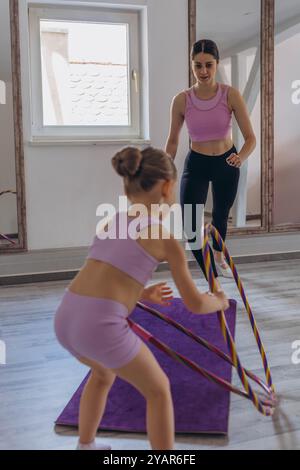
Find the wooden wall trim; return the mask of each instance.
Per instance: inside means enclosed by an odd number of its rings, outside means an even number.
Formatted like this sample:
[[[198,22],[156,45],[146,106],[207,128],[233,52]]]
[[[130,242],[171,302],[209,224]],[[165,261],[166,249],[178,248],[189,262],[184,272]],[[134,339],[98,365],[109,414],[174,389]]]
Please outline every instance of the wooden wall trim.
[[[189,81],[190,88],[193,84],[195,80],[194,81],[194,76],[192,70],[190,57],[190,53],[192,46],[196,41],[196,0],[188,0],[188,16],[189,44],[188,59]]]

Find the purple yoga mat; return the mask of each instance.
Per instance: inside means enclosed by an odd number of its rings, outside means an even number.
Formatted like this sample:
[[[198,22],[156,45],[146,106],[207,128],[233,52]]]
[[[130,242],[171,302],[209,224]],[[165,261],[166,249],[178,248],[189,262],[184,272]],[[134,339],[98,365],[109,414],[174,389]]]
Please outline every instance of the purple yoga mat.
[[[170,380],[175,412],[175,425],[177,433],[204,433],[227,434],[229,413],[230,393],[216,384],[206,379],[186,366],[175,361],[151,344],[147,343]],[[134,321],[150,332],[157,338],[196,363],[226,380],[231,381],[232,366],[223,360],[168,324],[139,308],[135,308],[130,317]],[[99,429],[113,431],[138,432],[146,432],[145,423],[145,400],[133,387],[122,380],[117,378],[110,392],[105,412]],[[166,307],[144,302],[147,305],[152,307],[169,316],[227,353],[229,352],[222,336],[217,314],[203,315],[195,315],[188,311],[180,298],[173,298],[171,306]],[[89,375],[87,375],[66,406],[56,421],[57,425],[78,426],[78,417],[79,403],[83,387]],[[226,312],[226,318],[233,337],[235,332],[236,306],[236,301],[231,299],[229,308]]]

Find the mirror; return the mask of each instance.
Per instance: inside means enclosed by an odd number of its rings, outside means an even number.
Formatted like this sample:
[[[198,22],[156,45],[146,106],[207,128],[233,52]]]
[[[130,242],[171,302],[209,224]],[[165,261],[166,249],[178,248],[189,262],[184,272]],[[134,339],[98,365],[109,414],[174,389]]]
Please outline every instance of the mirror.
[[[0,30],[0,137],[1,141],[0,196],[0,251],[21,250],[26,250],[25,223],[24,175],[23,156],[22,127],[21,115],[22,116],[20,85],[18,5],[17,0],[1,0],[0,5],[1,22],[3,26]]]
[[[190,42],[193,37],[191,30],[194,26],[194,37],[196,41],[202,38],[211,39],[216,42],[221,56],[215,81],[229,85],[239,90],[245,100],[257,143],[255,149],[241,167],[238,192],[229,216],[228,227],[228,233],[255,233],[267,230],[266,219],[267,211],[265,201],[266,195],[264,190],[266,186],[264,167],[262,160],[262,150],[265,126],[262,125],[261,116],[264,118],[262,111],[261,91],[264,85],[265,75],[261,73],[262,66],[261,53],[263,49],[265,38],[261,31],[261,26],[265,20],[261,13],[261,0],[228,0],[224,2],[217,0],[195,0],[190,2],[190,15],[195,8],[195,18],[190,18]],[[233,113],[232,140],[239,152],[245,142]],[[212,206],[212,198],[210,193],[205,209],[206,220],[211,222]]]
[[[300,5],[299,0],[275,0],[274,60],[274,158],[272,168],[272,203],[273,208],[271,225],[274,230],[300,229],[299,185],[300,165],[299,153],[300,143],[299,125],[300,119],[300,67],[299,63],[300,41]]]

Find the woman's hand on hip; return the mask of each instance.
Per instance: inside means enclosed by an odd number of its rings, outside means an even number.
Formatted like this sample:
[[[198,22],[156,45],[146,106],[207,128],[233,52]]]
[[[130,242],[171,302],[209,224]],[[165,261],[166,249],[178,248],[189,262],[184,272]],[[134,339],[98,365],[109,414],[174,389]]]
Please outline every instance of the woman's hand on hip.
[[[239,168],[241,166],[242,162],[242,161],[239,155],[235,153],[232,153],[227,159],[226,157],[226,162],[231,166]]]

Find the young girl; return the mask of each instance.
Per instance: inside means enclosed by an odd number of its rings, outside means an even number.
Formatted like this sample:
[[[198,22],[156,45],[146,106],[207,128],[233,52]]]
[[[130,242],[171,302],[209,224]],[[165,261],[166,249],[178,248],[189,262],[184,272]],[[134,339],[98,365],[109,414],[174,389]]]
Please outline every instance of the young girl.
[[[130,328],[126,319],[139,300],[165,304],[172,298],[172,291],[163,283],[144,288],[159,262],[168,261],[174,280],[185,305],[193,313],[204,314],[228,308],[229,304],[225,295],[221,290],[215,294],[199,292],[190,274],[183,247],[161,224],[160,220],[151,209],[153,204],[174,204],[177,172],[173,160],[165,152],[150,147],[142,151],[136,148],[128,147],[115,155],[112,160],[113,167],[124,179],[125,193],[131,202],[145,205],[151,217],[139,218],[140,238],[130,236],[114,239],[95,236],[85,264],[66,290],[55,317],[55,330],[59,343],[81,362],[91,368],[91,373],[81,397],[79,417],[79,436],[78,449],[111,449],[95,443],[96,432],[104,412],[107,396],[116,376],[130,383],[145,397],[147,405],[147,430],[152,450],[172,450],[174,441],[174,423],[173,406],[168,379],[149,349]],[[125,214],[125,229],[136,217],[130,216],[130,212],[117,213],[115,217],[116,235]],[[159,223],[159,236],[151,240],[151,227]]]

